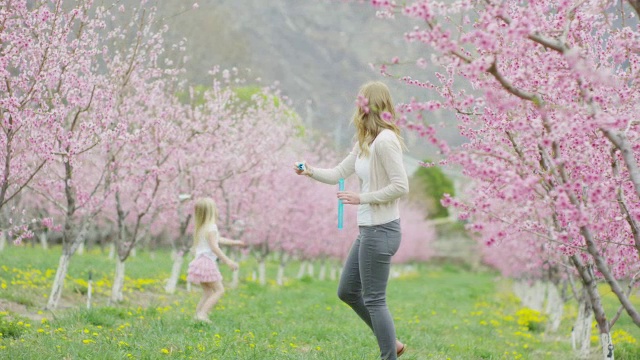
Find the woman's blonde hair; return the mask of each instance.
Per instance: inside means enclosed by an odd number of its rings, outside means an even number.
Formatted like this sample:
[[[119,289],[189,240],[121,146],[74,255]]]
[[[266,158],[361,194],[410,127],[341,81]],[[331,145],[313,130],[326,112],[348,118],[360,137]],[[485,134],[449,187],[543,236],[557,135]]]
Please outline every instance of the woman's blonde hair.
[[[389,89],[383,82],[376,81],[366,83],[360,88],[359,95],[359,102],[364,101],[367,105],[360,103],[357,107],[352,120],[356,130],[356,136],[362,154],[369,157],[370,149],[370,145],[380,132],[385,129],[392,130],[397,136],[402,148],[405,149],[404,142],[400,134],[400,128],[395,124],[396,116],[395,110]],[[389,114],[382,115],[386,112]],[[383,116],[387,117],[386,121]]]
[[[196,201],[195,205],[194,216],[194,234],[193,249],[197,246],[202,230],[208,225],[212,223],[216,223],[218,215],[218,212],[216,204],[214,200],[210,198],[201,198]]]

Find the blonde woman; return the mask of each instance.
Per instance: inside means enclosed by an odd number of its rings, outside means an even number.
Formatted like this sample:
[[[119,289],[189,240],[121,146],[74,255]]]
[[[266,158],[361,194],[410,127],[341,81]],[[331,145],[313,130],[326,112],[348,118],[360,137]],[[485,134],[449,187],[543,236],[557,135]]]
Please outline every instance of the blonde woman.
[[[398,249],[401,239],[398,202],[400,197],[408,193],[408,179],[403,163],[403,152],[404,146],[399,129],[395,123],[395,112],[390,92],[386,85],[380,82],[368,82],[361,87],[353,120],[356,130],[356,143],[349,155],[338,165],[331,169],[315,168],[303,162],[304,166],[300,169],[297,164],[293,166],[298,175],[306,175],[317,181],[329,184],[336,184],[342,178],[346,178],[355,173],[360,181],[360,193],[346,191],[338,192],[336,196],[348,205],[358,205],[358,217],[359,235],[354,242],[345,263],[338,290],[338,297],[350,306],[365,323],[371,328],[376,337],[380,349],[381,359],[394,360],[405,352],[406,346],[396,339],[395,327],[386,302],[386,291],[389,274],[391,259]]]
[[[200,284],[203,290],[203,294],[196,308],[195,318],[200,321],[210,323],[208,316],[209,312],[224,294],[223,279],[215,260],[220,259],[234,271],[238,269],[238,264],[227,257],[218,246],[221,244],[243,246],[244,242],[220,237],[216,223],[218,217],[217,206],[212,198],[202,198],[195,201],[194,218],[195,223],[193,251],[195,255],[195,259],[189,263],[187,280],[194,284]]]

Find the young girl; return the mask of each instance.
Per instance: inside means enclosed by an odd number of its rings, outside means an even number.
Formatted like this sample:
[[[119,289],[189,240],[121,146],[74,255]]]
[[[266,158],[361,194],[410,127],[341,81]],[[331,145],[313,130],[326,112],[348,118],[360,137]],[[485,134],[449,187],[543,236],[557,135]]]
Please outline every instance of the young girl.
[[[187,280],[194,284],[200,284],[203,289],[203,295],[196,308],[196,313],[195,317],[197,320],[210,323],[208,314],[224,293],[224,288],[222,282],[222,276],[217,266],[216,259],[220,259],[234,271],[238,269],[238,264],[227,257],[219,248],[219,244],[236,245],[241,246],[245,245],[242,241],[232,240],[220,237],[216,223],[218,214],[215,202],[210,198],[201,198],[196,201],[195,208],[195,225],[193,251],[195,252],[195,259],[189,265]]]

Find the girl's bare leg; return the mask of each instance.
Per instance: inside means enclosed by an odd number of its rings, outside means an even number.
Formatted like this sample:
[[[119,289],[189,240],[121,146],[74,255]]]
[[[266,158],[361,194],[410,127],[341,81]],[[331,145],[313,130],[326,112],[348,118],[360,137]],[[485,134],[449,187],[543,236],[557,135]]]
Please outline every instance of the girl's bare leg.
[[[202,305],[201,309],[201,314],[208,315],[211,310],[216,304],[220,299],[224,293],[224,287],[221,280],[211,283],[213,292],[211,296],[208,297]]]
[[[213,283],[200,283],[203,289],[203,293],[201,299],[198,304],[196,308],[196,319],[203,321],[209,322],[210,321],[207,316],[207,312],[203,312],[203,306],[212,295],[213,297],[214,287]]]

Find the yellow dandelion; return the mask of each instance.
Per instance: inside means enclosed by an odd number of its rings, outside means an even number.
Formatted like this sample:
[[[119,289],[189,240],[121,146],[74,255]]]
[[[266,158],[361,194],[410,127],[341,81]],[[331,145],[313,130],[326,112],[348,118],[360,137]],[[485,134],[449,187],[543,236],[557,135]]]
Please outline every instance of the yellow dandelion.
[[[161,353],[165,354],[169,354],[170,353],[169,349],[163,348],[161,349]]]
[[[620,329],[620,330],[613,331],[611,335],[613,343],[616,344],[626,343],[633,344],[637,343],[637,341],[632,335],[625,331]]]

